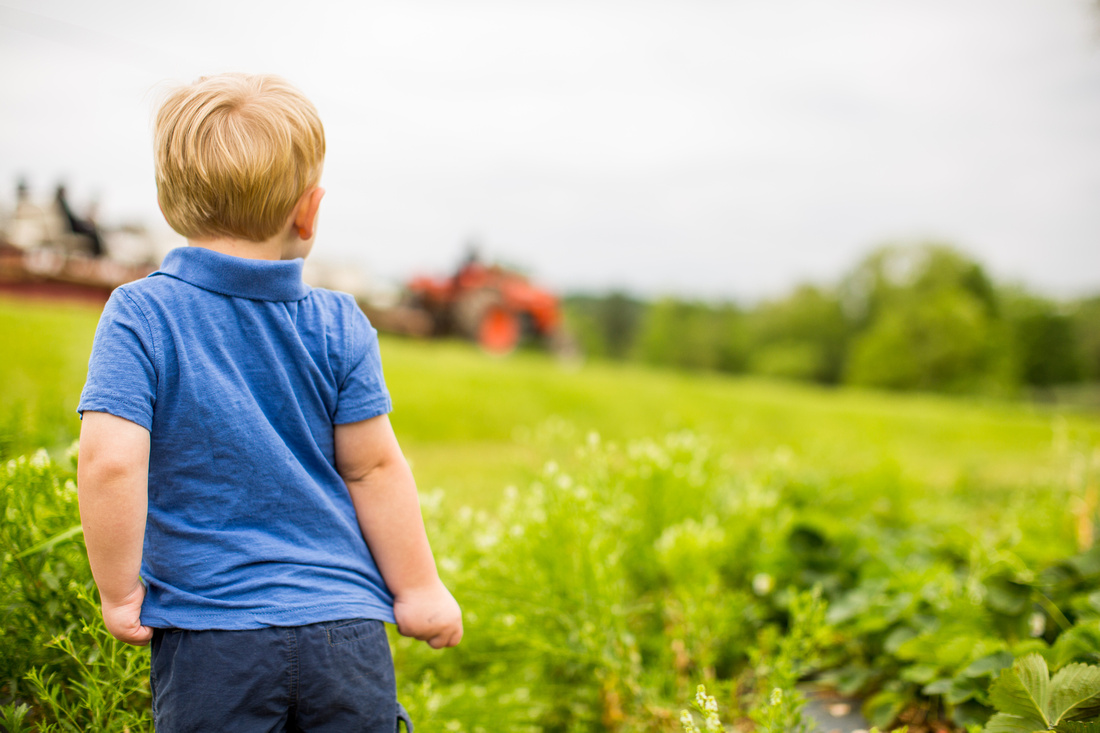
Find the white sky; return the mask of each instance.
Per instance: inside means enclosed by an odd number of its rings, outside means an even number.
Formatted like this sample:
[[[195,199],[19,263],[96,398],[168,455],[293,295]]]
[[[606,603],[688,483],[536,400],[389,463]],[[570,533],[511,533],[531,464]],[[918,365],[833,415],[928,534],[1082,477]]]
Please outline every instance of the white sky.
[[[77,209],[98,195],[102,222],[136,220],[161,228],[152,179],[150,121],[158,85],[224,70],[280,73],[315,100],[329,139],[322,227],[315,256],[330,261],[348,258],[381,276],[400,279],[419,271],[444,273],[460,258],[466,239],[477,237],[487,255],[523,266],[538,280],[566,289],[622,287],[638,292],[750,299],[783,293],[799,280],[832,281],[879,243],[931,237],[954,242],[986,265],[994,276],[1062,297],[1100,291],[1100,7],[1088,0],[586,0],[314,2],[0,0],[0,206],[9,206],[21,174],[43,198],[64,178]]]

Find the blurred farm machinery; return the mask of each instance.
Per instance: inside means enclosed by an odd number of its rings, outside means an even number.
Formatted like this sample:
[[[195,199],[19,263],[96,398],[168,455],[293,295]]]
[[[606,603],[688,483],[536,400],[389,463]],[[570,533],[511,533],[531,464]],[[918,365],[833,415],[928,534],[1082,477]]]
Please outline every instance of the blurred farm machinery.
[[[55,199],[45,204],[37,204],[31,201],[26,184],[20,182],[15,210],[0,218],[0,290],[23,296],[87,300],[105,302],[114,288],[122,284],[145,276],[155,269],[156,247],[149,232],[140,224],[108,228],[97,227],[92,218],[82,219],[73,214],[66,199],[64,186],[58,187]]]
[[[485,265],[472,253],[462,263],[454,274],[445,278],[415,277],[406,284],[404,296],[398,305],[389,309],[363,308],[378,328],[412,335],[437,337],[456,336],[477,342],[487,353],[501,355],[509,353],[522,344],[539,344],[559,355],[570,355],[573,351],[572,341],[564,330],[560,301],[554,294],[533,284],[522,274],[498,265]]]

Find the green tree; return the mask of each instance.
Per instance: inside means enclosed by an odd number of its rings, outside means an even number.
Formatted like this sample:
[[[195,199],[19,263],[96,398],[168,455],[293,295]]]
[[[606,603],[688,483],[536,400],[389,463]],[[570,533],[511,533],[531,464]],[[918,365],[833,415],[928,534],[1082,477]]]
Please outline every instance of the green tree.
[[[716,307],[705,303],[681,301],[673,298],[664,298],[652,304],[646,313],[636,347],[635,356],[646,363],[684,368],[735,371],[743,370],[746,359],[746,345],[740,311],[733,306],[725,305]]]
[[[1005,289],[999,297],[1010,329],[1014,359],[1019,378],[1025,384],[1040,387],[1045,387],[1079,381],[1082,376],[1082,355],[1073,317],[1052,301],[1032,295],[1018,289]]]
[[[907,247],[888,246],[873,253],[842,283],[842,300],[858,330],[845,371],[845,379],[850,383],[891,389],[960,392],[978,391],[999,392],[1010,390],[1014,383],[1010,344],[993,286],[981,267],[956,250],[941,244],[926,244]]]
[[[934,242],[909,245],[887,245],[873,252],[842,280],[839,295],[843,308],[858,330],[868,328],[881,313],[913,299],[947,290],[963,292],[978,303],[988,316],[996,316],[998,309],[994,285],[981,266],[950,245]]]
[[[1072,311],[1072,316],[1080,363],[1083,377],[1092,381],[1100,381],[1100,295],[1076,303]]]
[[[645,303],[618,290],[605,295],[574,295],[565,299],[565,311],[571,329],[578,340],[584,352],[590,356],[622,360],[629,357],[633,349],[646,308]]]
[[[840,380],[846,355],[849,327],[838,298],[834,293],[812,285],[802,285],[786,298],[761,304],[750,315],[750,331],[752,335],[752,353],[750,359],[750,371],[765,375],[816,381],[831,384]]]

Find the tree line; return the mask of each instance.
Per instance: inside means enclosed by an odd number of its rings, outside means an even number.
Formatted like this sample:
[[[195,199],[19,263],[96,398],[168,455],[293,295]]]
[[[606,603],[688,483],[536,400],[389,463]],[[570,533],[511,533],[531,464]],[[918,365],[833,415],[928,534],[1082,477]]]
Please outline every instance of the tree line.
[[[1100,295],[1066,303],[1037,295],[1020,286],[995,284],[981,265],[949,244],[926,243],[878,248],[832,286],[802,284],[786,296],[747,307],[733,302],[707,302],[670,298],[647,301],[619,292],[602,295],[573,295],[565,299],[568,322],[584,353],[592,358],[633,361],[687,369],[768,376],[833,385],[846,384],[888,389],[1004,395],[1100,380]]]

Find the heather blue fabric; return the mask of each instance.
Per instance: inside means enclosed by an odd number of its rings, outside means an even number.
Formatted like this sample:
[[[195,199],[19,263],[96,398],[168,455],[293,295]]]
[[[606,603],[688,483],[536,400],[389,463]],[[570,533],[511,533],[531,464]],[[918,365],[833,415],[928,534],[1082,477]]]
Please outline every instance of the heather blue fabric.
[[[396,700],[393,662],[382,622],[375,620],[356,619],[286,628],[280,627],[234,631],[194,631],[156,629],[151,646],[151,681],[154,723],[157,733],[183,733],[217,731],[240,733],[271,733],[275,731],[319,733],[393,733],[400,730],[398,720],[412,733],[412,723]]]
[[[309,287],[301,281],[302,260],[266,261],[236,258],[193,246],[170,251],[158,273],[117,289],[107,303],[96,333],[87,379],[78,410],[108,412],[150,429],[149,507],[141,572],[148,590],[140,618],[146,626],[188,629],[250,629],[268,626],[294,626],[344,618],[368,618],[393,622],[392,599],[361,534],[347,488],[334,467],[333,424],[355,422],[387,413],[392,407],[382,374],[376,333],[350,295]]]

